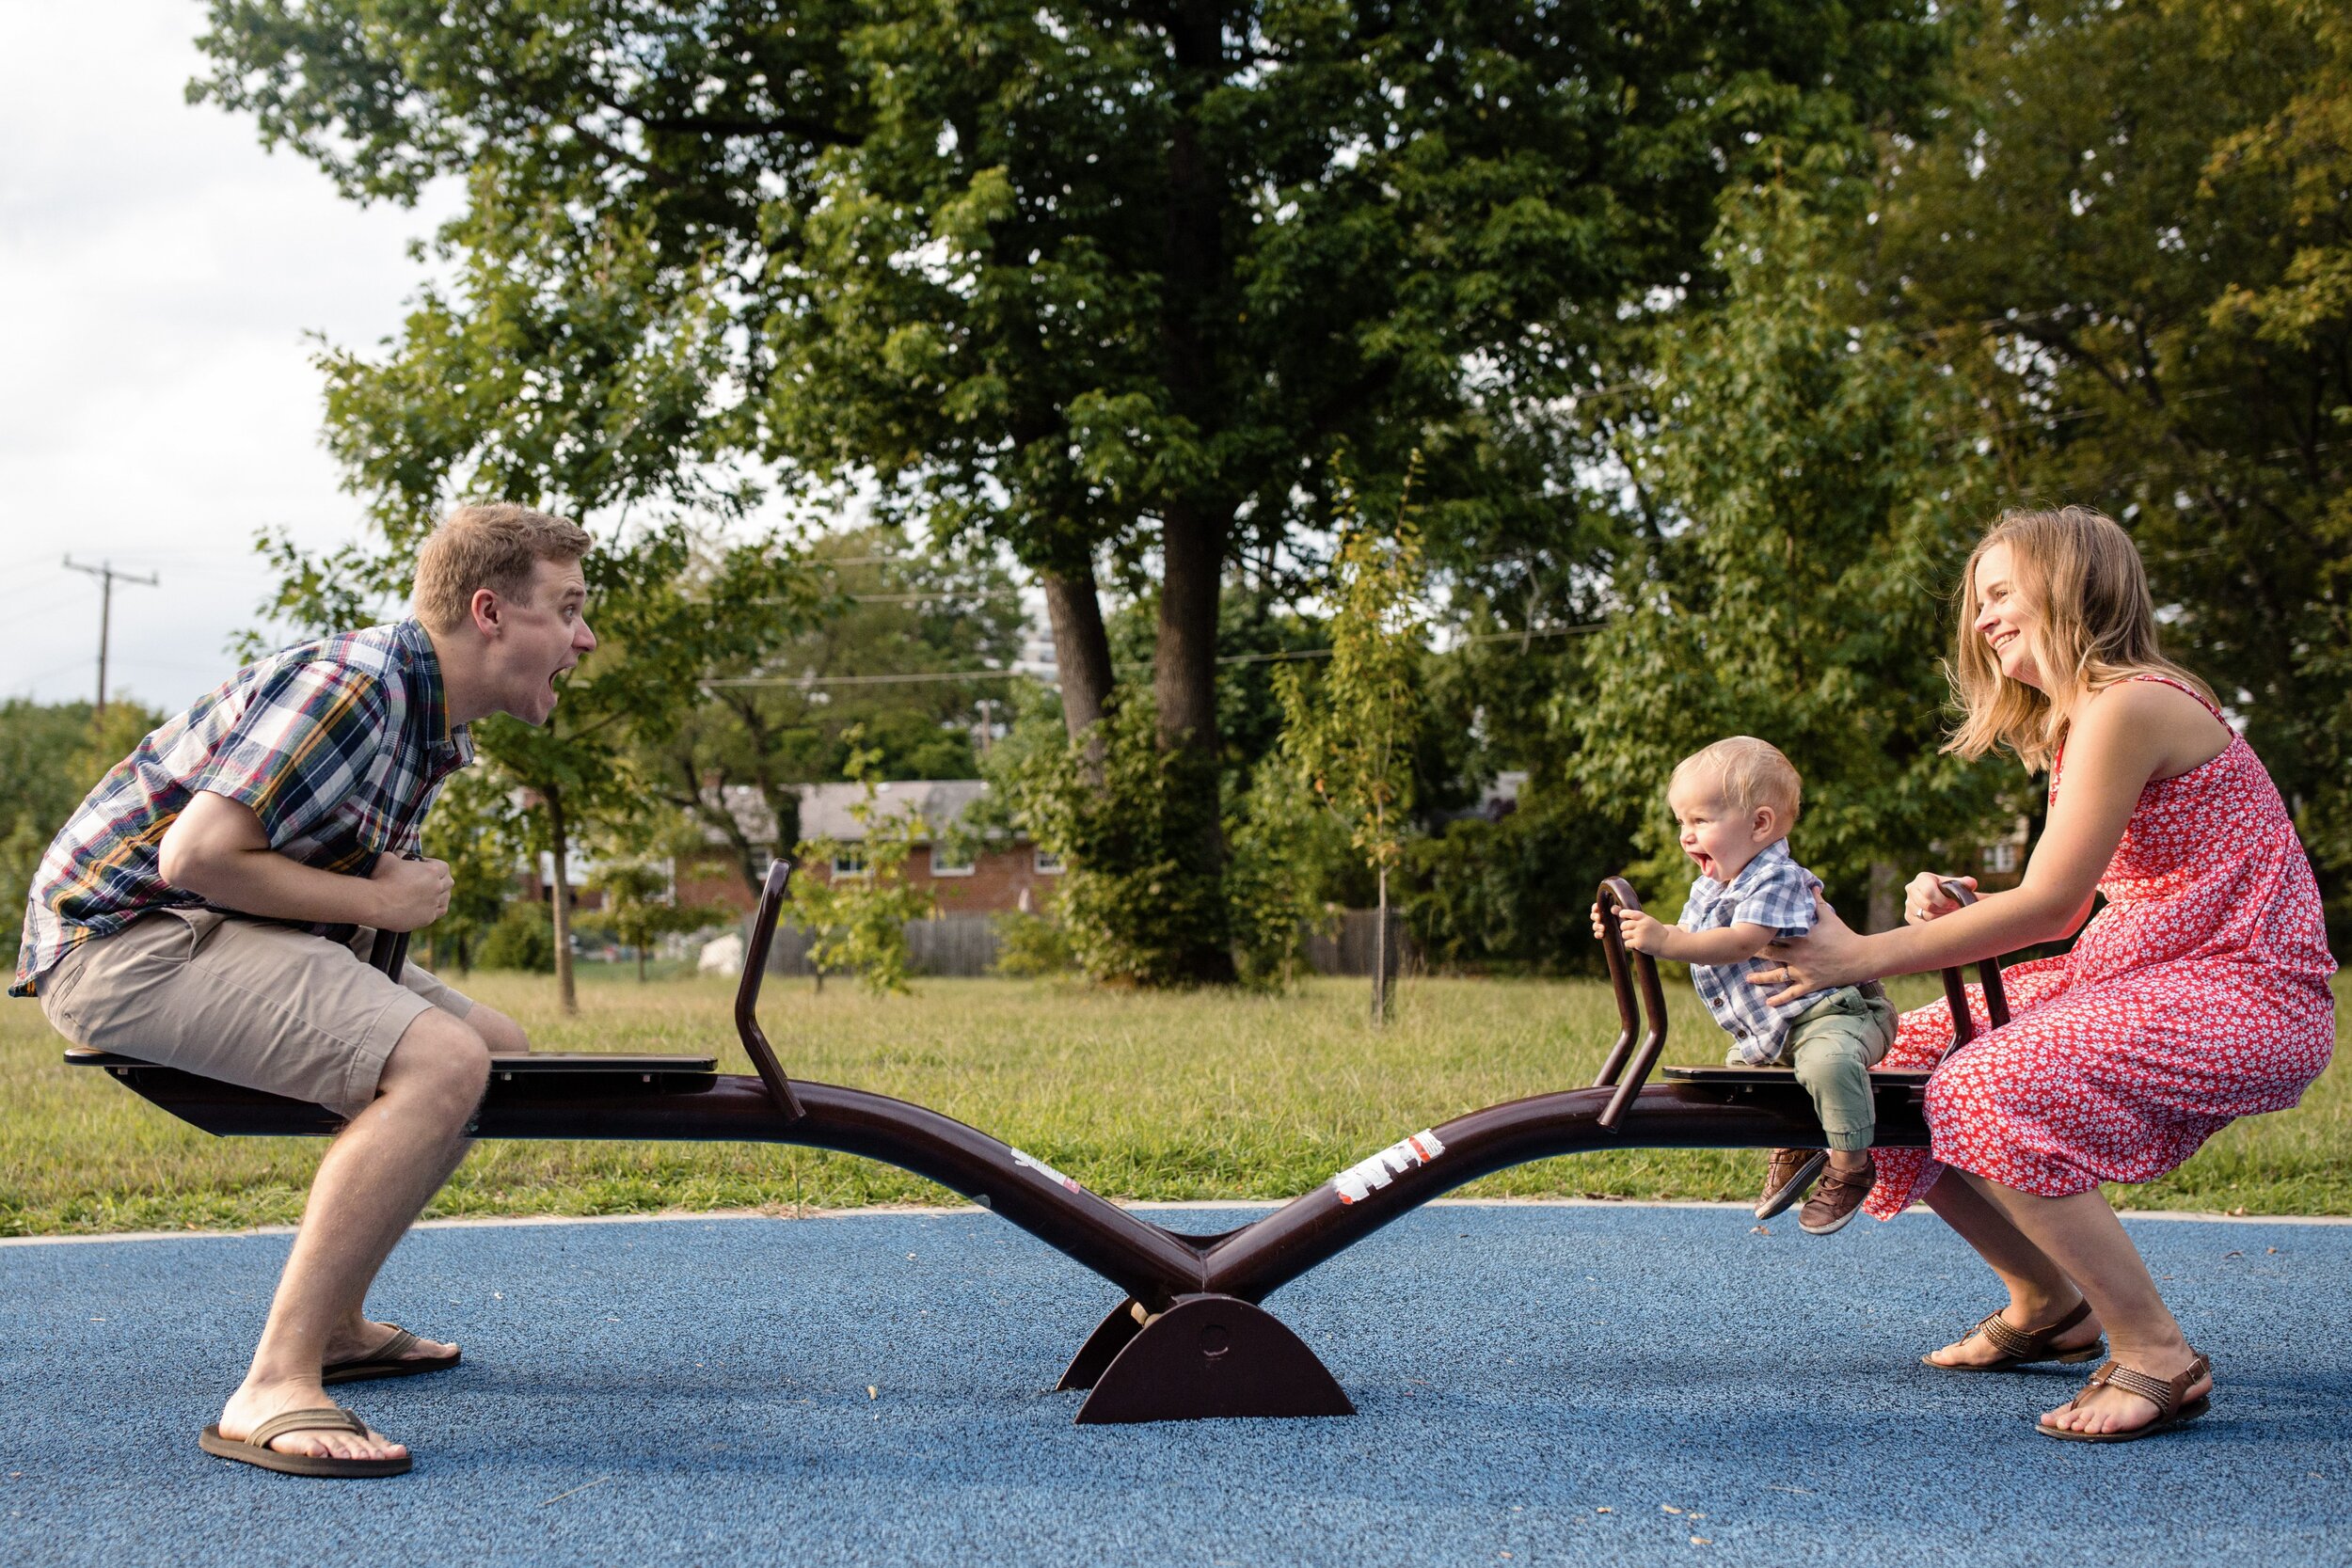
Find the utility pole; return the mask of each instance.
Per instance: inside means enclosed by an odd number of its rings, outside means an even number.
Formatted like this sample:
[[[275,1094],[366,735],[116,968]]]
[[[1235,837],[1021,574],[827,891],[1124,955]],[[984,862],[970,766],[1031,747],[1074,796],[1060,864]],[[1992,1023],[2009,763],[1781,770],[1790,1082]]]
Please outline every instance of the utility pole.
[[[111,590],[116,580],[141,585],[160,586],[158,575],[142,577],[115,570],[109,562],[94,566],[76,563],[68,555],[63,562],[66,567],[87,575],[100,581],[102,588],[102,615],[98,659],[98,680],[95,722],[103,722],[106,705]]]

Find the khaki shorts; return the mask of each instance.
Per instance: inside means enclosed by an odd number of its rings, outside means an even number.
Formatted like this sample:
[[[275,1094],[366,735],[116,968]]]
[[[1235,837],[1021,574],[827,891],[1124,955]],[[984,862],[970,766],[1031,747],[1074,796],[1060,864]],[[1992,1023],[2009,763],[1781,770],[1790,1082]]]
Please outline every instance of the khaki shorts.
[[[372,1101],[383,1066],[399,1038],[419,1015],[437,1007],[463,1019],[473,1002],[410,963],[397,985],[362,956],[375,934],[362,928],[346,946],[299,929],[199,909],[150,912],[117,933],[80,943],[39,980],[38,997],[52,1025],[74,1043],[322,1105],[349,1117]]]

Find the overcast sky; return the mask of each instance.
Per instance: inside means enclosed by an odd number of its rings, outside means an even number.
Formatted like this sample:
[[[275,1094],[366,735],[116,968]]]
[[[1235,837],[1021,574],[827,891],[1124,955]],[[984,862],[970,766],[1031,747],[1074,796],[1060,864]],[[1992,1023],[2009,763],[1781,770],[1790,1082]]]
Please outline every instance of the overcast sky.
[[[355,538],[362,518],[320,444],[322,387],[310,333],[346,346],[370,346],[393,332],[421,276],[404,246],[431,229],[430,213],[346,203],[310,164],[261,149],[251,119],[183,102],[205,14],[198,0],[0,0],[0,695],[64,701],[95,690],[99,584],[64,567],[63,558],[160,577],[161,587],[117,585],[109,688],[169,711],[184,705],[234,668],[224,648],[272,585],[250,551],[257,529],[283,527],[314,547]]]

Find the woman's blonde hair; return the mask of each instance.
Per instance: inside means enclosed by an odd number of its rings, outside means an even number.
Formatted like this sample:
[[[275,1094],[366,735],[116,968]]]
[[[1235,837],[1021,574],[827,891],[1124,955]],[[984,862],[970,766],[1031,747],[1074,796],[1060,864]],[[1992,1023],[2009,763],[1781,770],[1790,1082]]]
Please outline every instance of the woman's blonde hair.
[[[2093,508],[2071,505],[2054,510],[2010,509],[1978,543],[1969,559],[1960,590],[1956,652],[1946,672],[1965,716],[1943,749],[1972,760],[2006,744],[2034,770],[2047,767],[2064,736],[2068,715],[2079,699],[2136,674],[2161,674],[2182,682],[2212,703],[2211,688],[2161,653],[2155,612],[2139,553],[2123,527]],[[1974,628],[1981,608],[1977,574],[1983,556],[1999,545],[2010,549],[2010,589],[2034,613],[2029,651],[2044,687],[2037,689],[2003,675],[1992,648]]]

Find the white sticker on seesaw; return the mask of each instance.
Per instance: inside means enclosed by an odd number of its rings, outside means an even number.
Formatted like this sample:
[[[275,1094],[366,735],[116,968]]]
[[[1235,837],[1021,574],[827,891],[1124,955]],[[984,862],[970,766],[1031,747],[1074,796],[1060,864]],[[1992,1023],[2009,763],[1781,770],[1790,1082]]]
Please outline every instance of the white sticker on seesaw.
[[[1015,1148],[1011,1152],[1016,1164],[1035,1170],[1042,1177],[1073,1192],[1082,1192],[1080,1184],[1043,1162]]]
[[[1443,1153],[1445,1145],[1433,1132],[1425,1130],[1340,1173],[1332,1180],[1343,1204],[1352,1204],[1366,1197],[1374,1190],[1390,1185],[1393,1176],[1431,1162]]]

